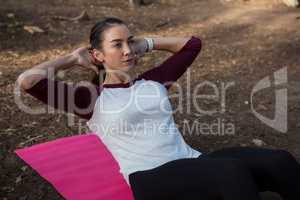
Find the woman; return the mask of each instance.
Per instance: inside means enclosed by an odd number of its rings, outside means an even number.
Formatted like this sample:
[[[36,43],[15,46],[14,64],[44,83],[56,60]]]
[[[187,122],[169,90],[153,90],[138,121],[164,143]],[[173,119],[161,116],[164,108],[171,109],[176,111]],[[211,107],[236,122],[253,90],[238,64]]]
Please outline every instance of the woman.
[[[201,50],[201,40],[194,36],[187,38],[172,37],[134,38],[123,21],[115,18],[107,18],[97,23],[92,29],[90,37],[90,48],[80,48],[68,55],[38,65],[20,75],[17,82],[25,91],[42,101],[58,109],[73,113],[88,120],[87,124],[92,131],[97,133],[117,161],[123,175],[133,192],[135,199],[139,200],[180,199],[197,199],[256,200],[260,199],[259,191],[271,191],[278,192],[285,200],[298,200],[300,196],[297,183],[300,179],[300,166],[291,154],[283,150],[275,150],[258,148],[236,147],[219,150],[205,155],[187,145],[176,126],[173,118],[171,105],[167,97],[168,89],[186,70],[190,66]],[[68,68],[78,65],[93,70],[99,77],[105,69],[104,83],[99,83],[76,86],[49,78],[49,72]],[[174,53],[160,65],[143,73],[132,80],[128,73],[136,64],[139,57],[153,49],[168,51]],[[51,94],[47,91],[50,87],[54,89]]]

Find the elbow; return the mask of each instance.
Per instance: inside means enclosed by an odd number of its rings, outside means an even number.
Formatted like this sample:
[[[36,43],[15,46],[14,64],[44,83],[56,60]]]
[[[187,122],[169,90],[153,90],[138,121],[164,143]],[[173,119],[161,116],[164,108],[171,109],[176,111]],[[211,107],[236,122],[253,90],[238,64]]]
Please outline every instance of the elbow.
[[[21,74],[20,74],[17,79],[16,82],[17,86],[21,88],[23,90],[27,90],[31,88],[32,86],[32,80],[31,82],[27,76],[26,78],[26,74],[25,72]]]
[[[45,75],[44,71],[34,70],[32,69],[30,69],[20,74],[17,79],[17,84],[21,89],[26,90],[30,89],[31,88],[40,81],[45,78]]]
[[[194,54],[199,54],[200,50],[201,52],[202,46],[202,41],[199,37],[193,36],[191,36],[187,43],[185,45],[182,49],[186,49],[190,51],[191,52],[196,53]]]
[[[192,48],[194,49],[199,53],[201,51],[202,47],[202,40],[198,37],[192,36],[191,41],[192,39]]]

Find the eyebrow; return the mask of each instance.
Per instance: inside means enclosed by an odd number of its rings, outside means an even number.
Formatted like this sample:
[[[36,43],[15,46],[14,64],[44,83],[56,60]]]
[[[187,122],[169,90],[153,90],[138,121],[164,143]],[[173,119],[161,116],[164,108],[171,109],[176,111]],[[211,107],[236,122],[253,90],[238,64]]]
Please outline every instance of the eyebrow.
[[[109,42],[118,42],[123,40],[121,39],[115,39],[111,41]],[[129,40],[133,38],[135,36],[132,35],[130,36],[129,36],[127,40]]]

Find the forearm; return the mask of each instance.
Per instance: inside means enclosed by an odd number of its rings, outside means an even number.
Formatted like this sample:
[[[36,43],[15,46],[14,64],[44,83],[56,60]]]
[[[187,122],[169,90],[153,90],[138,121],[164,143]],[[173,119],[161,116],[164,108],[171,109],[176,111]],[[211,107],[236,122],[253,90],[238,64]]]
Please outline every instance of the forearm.
[[[178,52],[187,42],[190,38],[191,37],[153,37],[154,47],[153,49],[156,50],[163,50],[174,53]]]
[[[75,58],[71,54],[67,54],[69,55],[62,56],[53,60],[47,61],[37,65],[29,69],[24,72],[19,76],[17,81],[20,86],[24,89],[28,89],[30,88],[42,79],[48,77],[54,76],[57,72],[59,70],[68,68],[74,66],[75,62]]]
[[[167,39],[164,41],[155,43],[161,45],[159,51],[161,49],[175,52],[175,53],[158,66],[155,67],[145,72],[138,77],[147,80],[152,80],[160,83],[165,85],[167,89],[170,88],[171,84],[181,77],[182,75],[193,62],[201,50],[202,46],[201,39],[193,36],[187,40],[183,39],[177,40],[172,40],[177,42],[165,42],[171,40]],[[168,45],[169,43],[174,44],[174,48],[172,47],[173,45]]]

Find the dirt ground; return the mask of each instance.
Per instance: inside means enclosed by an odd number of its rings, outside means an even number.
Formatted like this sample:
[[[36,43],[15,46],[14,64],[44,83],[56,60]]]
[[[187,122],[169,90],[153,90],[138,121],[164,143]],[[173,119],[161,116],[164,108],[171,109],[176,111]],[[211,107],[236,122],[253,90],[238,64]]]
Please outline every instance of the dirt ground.
[[[15,149],[29,146],[86,131],[84,123],[75,117],[75,123],[71,126],[65,113],[31,115],[19,109],[13,92],[16,79],[21,72],[37,64],[70,52],[77,47],[87,44],[90,27],[98,20],[106,16],[114,16],[125,20],[134,34],[140,36],[188,36],[195,35],[203,39],[203,50],[190,69],[178,82],[183,86],[189,81],[193,89],[198,82],[211,81],[221,90],[221,84],[233,82],[233,86],[226,90],[225,100],[226,110],[209,116],[199,114],[193,105],[188,111],[192,96],[187,95],[182,102],[171,98],[174,107],[182,103],[184,111],[175,113],[175,119],[188,144],[204,153],[230,146],[253,146],[260,145],[252,139],[258,140],[262,147],[287,150],[300,160],[300,80],[300,16],[299,9],[288,8],[280,4],[266,1],[186,0],[161,0],[135,10],[130,10],[126,1],[116,0],[56,0],[48,1],[38,0],[8,1],[0,0],[0,147],[0,199],[11,200],[63,199],[52,187],[13,153]],[[250,108],[250,95],[253,88],[260,80],[267,76],[273,77],[274,72],[287,66],[288,82],[285,86],[288,90],[288,132],[282,133],[268,126],[255,117]],[[186,134],[186,122],[191,123],[197,120],[211,124],[217,123],[216,118],[225,124],[234,124],[234,134],[229,135],[192,133]],[[255,96],[254,102],[256,110],[269,118],[274,118],[274,89],[266,89]],[[162,52],[154,52],[145,56],[134,73],[138,74],[163,61],[170,54]],[[77,69],[60,75],[62,79],[71,81],[90,80],[92,73]],[[85,9],[91,19],[79,21],[67,21],[59,19],[59,16],[68,17],[78,16]],[[199,102],[200,108],[215,108],[220,110],[220,100],[204,100]],[[28,95],[21,94],[26,105],[37,106],[45,106]],[[24,29],[24,26],[37,26],[43,31],[32,34]],[[279,198],[274,194],[264,193],[265,199],[274,200]],[[176,94],[176,88],[172,88],[170,94]]]

